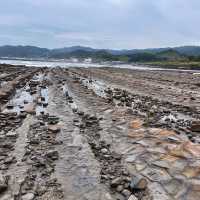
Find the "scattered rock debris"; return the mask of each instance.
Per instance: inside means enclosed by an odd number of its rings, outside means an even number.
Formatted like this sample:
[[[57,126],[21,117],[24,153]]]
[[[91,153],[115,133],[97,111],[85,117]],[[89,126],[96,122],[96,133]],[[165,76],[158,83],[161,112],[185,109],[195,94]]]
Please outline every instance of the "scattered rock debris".
[[[58,67],[50,69],[46,68],[29,68],[22,66],[0,65],[0,130],[0,199],[7,200],[72,200],[76,199],[101,200],[169,200],[174,199],[198,200],[200,195],[200,184],[199,180],[200,172],[199,164],[200,152],[200,117],[199,102],[198,79],[188,72],[181,73],[175,72],[169,76],[168,72],[158,72],[159,76],[148,72],[131,71],[126,69],[94,69],[72,68],[66,69]],[[67,190],[72,191],[66,195],[66,188],[62,185],[63,181],[59,175],[68,176]],[[80,157],[85,152],[90,152],[82,161]],[[69,166],[56,166],[63,161]],[[97,178],[92,170],[96,170]],[[166,98],[160,97],[166,94]],[[177,93],[176,98],[172,98]],[[96,162],[94,166],[92,160]],[[67,168],[68,173],[64,173]]]

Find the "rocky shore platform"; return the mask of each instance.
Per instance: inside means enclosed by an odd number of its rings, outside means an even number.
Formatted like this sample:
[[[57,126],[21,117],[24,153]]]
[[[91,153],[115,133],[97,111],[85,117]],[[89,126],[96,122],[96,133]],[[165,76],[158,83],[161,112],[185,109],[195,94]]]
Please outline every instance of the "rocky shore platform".
[[[178,71],[145,71],[115,68],[39,68],[22,66],[0,65],[0,200],[200,200],[200,73]]]

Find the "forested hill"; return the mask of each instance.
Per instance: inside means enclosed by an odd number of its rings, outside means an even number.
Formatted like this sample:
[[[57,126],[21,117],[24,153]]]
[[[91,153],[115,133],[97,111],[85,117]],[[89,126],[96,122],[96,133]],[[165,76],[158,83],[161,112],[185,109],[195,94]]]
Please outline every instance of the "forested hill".
[[[0,57],[17,58],[15,57],[22,58],[52,58],[59,59],[70,58],[72,57],[82,59],[87,58],[91,58],[95,60],[120,61],[138,62],[141,61],[152,61],[173,60],[179,60],[190,59],[199,60],[200,56],[200,47],[196,46],[187,46],[171,48],[166,48],[144,49],[122,50],[100,49],[96,49],[88,47],[77,46],[55,49],[51,49],[43,48],[32,46],[5,46],[0,46]]]

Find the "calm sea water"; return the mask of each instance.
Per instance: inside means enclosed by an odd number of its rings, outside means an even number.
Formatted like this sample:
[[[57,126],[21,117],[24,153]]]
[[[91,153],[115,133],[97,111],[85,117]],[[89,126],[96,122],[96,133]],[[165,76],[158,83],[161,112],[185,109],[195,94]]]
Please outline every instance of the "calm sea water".
[[[40,61],[28,60],[10,59],[0,59],[0,64],[1,64],[22,65],[40,67],[56,67],[58,66],[66,68],[71,67],[87,67],[85,68],[92,67],[109,67],[124,68],[142,70],[149,70],[153,71],[162,70],[167,70],[162,68],[157,68],[145,66],[134,64],[119,64],[105,63],[101,64],[95,63],[77,62],[73,62],[61,60],[59,62],[58,60],[54,61]],[[168,69],[168,71],[187,71],[196,72],[193,70],[182,70],[172,69]],[[195,71],[198,72],[200,71]]]

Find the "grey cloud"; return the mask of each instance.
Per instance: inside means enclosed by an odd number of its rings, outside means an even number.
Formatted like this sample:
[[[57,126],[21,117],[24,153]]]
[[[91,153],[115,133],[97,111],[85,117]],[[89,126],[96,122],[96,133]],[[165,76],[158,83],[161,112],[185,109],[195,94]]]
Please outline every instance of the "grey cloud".
[[[9,44],[27,44],[53,48],[58,47],[76,45],[86,45],[101,48],[135,48],[158,47],[181,45],[199,45],[200,33],[198,26],[198,22],[200,18],[200,1],[196,0],[161,0],[157,1],[153,0],[8,0],[1,3],[0,12],[0,45]]]

